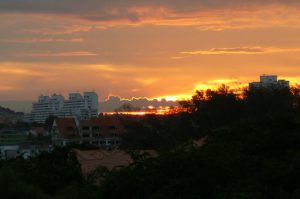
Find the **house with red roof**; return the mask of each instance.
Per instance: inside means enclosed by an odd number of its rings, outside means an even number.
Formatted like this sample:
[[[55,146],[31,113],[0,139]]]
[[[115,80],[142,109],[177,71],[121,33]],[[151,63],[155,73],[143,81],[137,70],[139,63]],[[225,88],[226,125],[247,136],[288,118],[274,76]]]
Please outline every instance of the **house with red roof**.
[[[119,146],[121,141],[120,136],[126,131],[122,124],[119,118],[110,116],[110,117],[93,118],[91,119],[78,121],[76,118],[58,118],[54,121],[51,132],[53,145],[57,145],[64,146],[71,144],[86,144],[95,146],[103,148],[115,148]]]

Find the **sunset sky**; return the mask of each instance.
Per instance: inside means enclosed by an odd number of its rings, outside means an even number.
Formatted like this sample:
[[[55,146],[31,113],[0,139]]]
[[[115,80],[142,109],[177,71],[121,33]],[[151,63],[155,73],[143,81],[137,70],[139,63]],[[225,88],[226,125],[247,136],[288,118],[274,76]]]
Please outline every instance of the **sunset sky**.
[[[117,95],[124,98],[139,97],[157,98],[166,97],[171,99],[192,95],[196,89],[204,89],[225,83],[235,86],[242,86],[248,82],[258,80],[260,74],[277,74],[282,78],[289,79],[294,85],[300,78],[300,0],[136,0],[0,0],[0,100],[35,100],[38,95],[57,92],[65,94],[69,92],[95,90],[102,101],[109,95]]]

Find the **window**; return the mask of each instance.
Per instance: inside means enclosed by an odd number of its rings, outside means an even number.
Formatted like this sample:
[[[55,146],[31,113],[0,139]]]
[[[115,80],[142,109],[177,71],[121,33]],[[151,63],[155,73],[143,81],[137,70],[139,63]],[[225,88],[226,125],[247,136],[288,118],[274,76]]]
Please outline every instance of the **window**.
[[[74,128],[72,127],[67,127],[67,130],[70,131],[74,131]]]
[[[88,126],[84,126],[83,125],[82,130],[87,131],[89,130],[89,127]]]
[[[111,130],[115,130],[117,128],[113,125],[111,125],[107,127]]]
[[[100,130],[99,126],[93,126],[92,129],[94,131],[99,131]]]
[[[113,137],[117,137],[118,134],[116,133],[111,133],[112,138]]]
[[[82,137],[89,137],[89,133],[84,133],[83,132]]]

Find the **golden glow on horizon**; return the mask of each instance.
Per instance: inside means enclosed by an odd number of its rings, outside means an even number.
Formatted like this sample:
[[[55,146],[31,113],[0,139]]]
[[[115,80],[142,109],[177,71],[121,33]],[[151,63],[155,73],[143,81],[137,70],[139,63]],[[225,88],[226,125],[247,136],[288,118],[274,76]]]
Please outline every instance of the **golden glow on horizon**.
[[[175,114],[184,111],[184,109],[183,108],[178,106],[179,107],[171,107],[173,108],[167,107],[162,107],[155,109],[157,108],[153,107],[151,109],[148,107],[150,109],[145,110],[135,111],[129,111],[107,112],[103,112],[104,115],[113,115],[117,114],[126,115],[138,116],[153,115],[166,115]]]
[[[218,89],[223,84],[230,87],[232,89],[241,89],[247,86],[249,84],[247,83],[242,83],[237,80],[238,79],[231,78],[233,79],[214,79],[204,82],[198,82],[195,86],[193,90],[192,90],[188,93],[175,95],[163,96],[157,97],[158,100],[164,99],[172,101],[176,101],[185,100],[191,99],[191,98],[195,93],[195,91],[200,90],[204,91],[209,89],[214,90]]]
[[[279,79],[282,79],[290,81],[290,84],[291,86],[300,85],[300,77],[279,77]]]
[[[111,95],[114,96],[120,96],[121,100],[146,99],[150,100],[156,99],[160,100],[165,99],[169,101],[174,101],[190,99],[196,90],[218,89],[223,83],[233,89],[238,89],[247,87],[249,82],[255,81],[259,81],[259,75],[252,77],[228,78],[210,78],[205,81],[199,81],[191,82],[189,87],[185,88],[184,92],[176,92],[176,90],[171,93],[168,90],[174,86],[179,89],[186,84],[182,81],[171,80],[172,84],[166,83],[164,93],[167,94],[156,95],[156,92],[161,90],[161,85],[154,83],[146,85],[142,84],[138,84],[134,79],[131,86],[138,87],[137,92],[127,93],[129,92],[120,92],[122,87],[132,78],[127,79],[119,69],[114,65],[88,65],[84,67],[81,65],[70,65],[58,64],[55,66],[51,67],[47,65],[39,66],[39,64],[26,64],[22,65],[21,63],[5,63],[0,66],[0,73],[1,77],[0,82],[0,88],[1,96],[5,93],[11,93],[11,96],[22,91],[28,91],[28,88],[32,88],[37,86],[41,86],[42,90],[32,94],[27,98],[23,98],[31,100],[41,93],[51,93],[54,91],[44,90],[50,85],[54,88],[60,88],[67,86],[63,91],[64,95],[74,90],[77,85],[83,85],[77,90],[92,90],[91,87],[98,88],[100,79],[106,78],[107,83],[118,86]],[[300,76],[294,75],[296,76],[278,76],[279,79],[285,79],[290,81],[291,85],[300,84]],[[96,90],[100,95],[100,99],[104,100],[107,94],[103,93],[103,89],[107,89],[104,87]],[[135,69],[131,67],[129,71],[128,66],[125,70],[128,74],[132,74]],[[42,84],[34,84],[31,82],[38,81],[46,81]],[[160,82],[164,82],[164,78],[161,78]],[[139,73],[136,75],[144,75],[144,73]],[[14,99],[13,96],[7,99]],[[58,89],[53,92],[59,92]],[[64,78],[66,77],[73,77],[71,78]],[[72,80],[78,80],[78,82]],[[166,76],[166,81],[168,81]]]
[[[201,1],[189,0],[182,2],[178,1],[154,2],[142,0],[138,3],[125,0],[122,4],[111,1],[86,1],[83,7],[77,2],[71,8],[61,3],[62,7],[49,9],[44,3],[34,4],[39,0],[32,0],[32,4],[20,3],[13,12],[4,8],[0,12],[1,37],[0,42],[0,100],[10,100],[14,99],[33,100],[41,93],[50,93],[60,91],[64,94],[74,91],[94,90],[99,94],[100,100],[105,100],[111,92],[122,100],[143,99],[153,100],[153,99],[173,101],[190,99],[196,90],[218,89],[223,83],[233,89],[245,88],[249,82],[258,81],[260,74],[267,73],[277,74],[279,78],[289,80],[292,86],[300,82],[300,61],[299,57],[300,47],[300,14],[298,1],[256,1],[252,2],[240,1]],[[7,2],[13,7],[15,0]]]
[[[197,90],[200,91],[205,91],[209,89],[213,90],[217,90],[220,86],[224,85],[229,86],[229,88],[240,94],[243,89],[248,87],[249,82],[245,83],[240,82],[236,79],[212,79],[214,80],[210,80],[205,83],[200,82],[195,86],[194,90],[187,94],[182,94],[166,96],[162,96],[155,98],[160,100],[165,99],[169,101],[176,101],[187,100],[191,99]],[[294,77],[296,78],[288,77],[279,77],[279,79],[282,79],[290,81],[290,85],[293,86],[300,85],[300,77]],[[257,81],[259,80],[253,80],[253,82]]]
[[[167,96],[162,96],[154,98],[154,99],[158,99],[160,101],[164,99],[168,101],[177,101],[190,99],[192,97],[193,93],[189,94],[181,94],[175,95],[171,96],[173,95]]]

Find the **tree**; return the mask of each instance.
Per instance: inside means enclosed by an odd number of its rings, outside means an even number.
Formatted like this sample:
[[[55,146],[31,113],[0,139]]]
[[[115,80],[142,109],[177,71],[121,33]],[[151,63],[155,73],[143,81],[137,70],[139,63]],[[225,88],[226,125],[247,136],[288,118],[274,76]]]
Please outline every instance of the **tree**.
[[[251,90],[245,90],[244,97],[245,95],[246,108],[247,114],[251,117],[261,118],[266,117],[272,117],[270,118],[279,117],[286,117],[290,115],[293,111],[292,100],[293,102],[293,96],[290,88],[279,88],[273,87],[275,88],[259,88]]]

